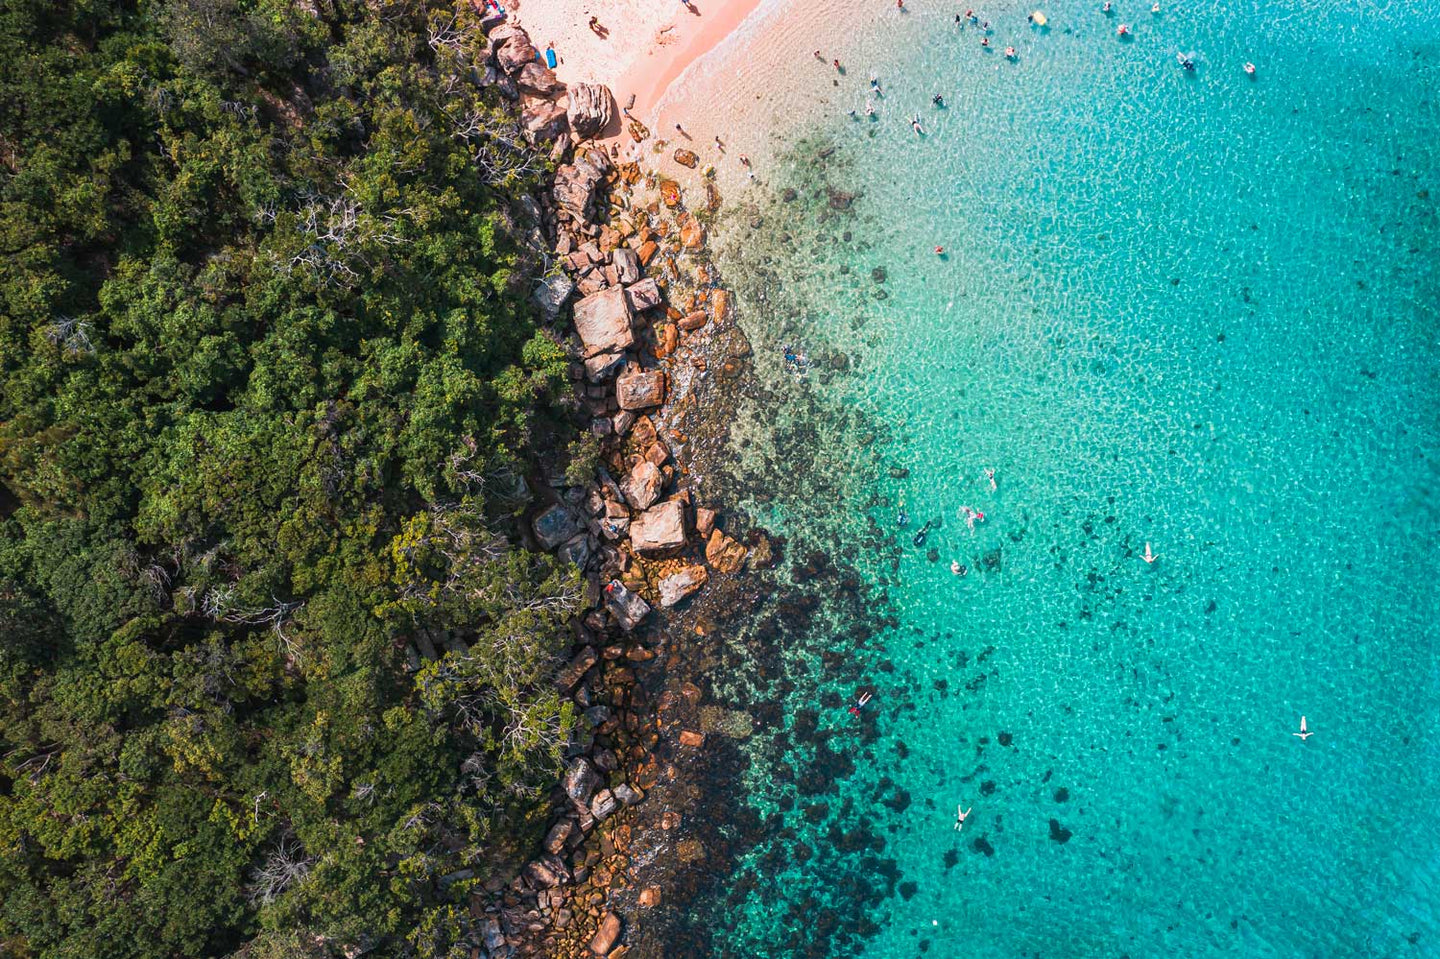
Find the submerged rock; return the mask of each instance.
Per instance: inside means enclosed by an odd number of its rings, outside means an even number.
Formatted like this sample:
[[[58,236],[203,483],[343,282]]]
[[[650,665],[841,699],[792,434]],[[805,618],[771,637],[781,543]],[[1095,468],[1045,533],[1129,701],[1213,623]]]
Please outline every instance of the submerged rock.
[[[730,573],[740,569],[748,552],[744,546],[717,529],[712,529],[705,551],[706,560],[716,571]]]
[[[598,956],[608,955],[618,940],[622,929],[619,917],[612,912],[606,912],[597,931],[589,944],[590,951]]]

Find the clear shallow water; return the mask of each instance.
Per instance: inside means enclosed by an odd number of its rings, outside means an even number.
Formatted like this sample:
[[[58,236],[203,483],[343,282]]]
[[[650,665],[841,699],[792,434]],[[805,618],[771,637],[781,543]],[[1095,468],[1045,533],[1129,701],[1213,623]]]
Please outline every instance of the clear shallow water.
[[[749,207],[734,214],[721,264],[778,401],[736,428],[752,485],[785,471],[785,443],[770,434],[828,404],[872,424],[813,433],[831,484],[825,498],[803,485],[746,504],[757,519],[790,532],[793,558],[813,546],[846,552],[888,616],[865,680],[878,688],[866,725],[826,706],[814,731],[789,719],[753,741],[748,789],[772,828],[749,865],[756,887],[708,914],[735,930],[734,949],[799,955],[784,935],[798,913],[847,909],[857,853],[835,837],[860,826],[880,837],[893,894],[874,907],[859,952],[871,956],[1440,956],[1440,773],[1437,560],[1440,394],[1436,189],[1440,10],[1422,3],[1179,4],[1156,17],[1133,2],[1107,20],[1094,4],[1047,4],[1048,31],[1026,25],[1023,9],[990,10],[992,53],[981,52],[976,28],[955,29],[950,7],[885,18],[885,28],[835,41],[857,51],[841,88],[817,86],[794,130],[808,141],[776,150]],[[813,708],[835,685],[815,663],[846,634],[826,628],[793,643],[789,712]],[[849,369],[794,383],[778,367],[781,342],[798,342],[819,360],[844,354]],[[848,119],[873,68],[885,89],[878,121]],[[838,750],[856,764],[807,788],[803,771]],[[972,533],[956,514],[963,504],[988,514]],[[909,538],[929,518],[944,521],[918,549]],[[912,525],[882,543],[902,502]],[[1177,49],[1199,54],[1194,76],[1177,68]],[[1303,712],[1316,735],[1306,744],[1290,735]],[[952,830],[956,802],[974,809],[962,833]],[[916,138],[904,118],[919,113],[930,135]],[[1149,541],[1161,559],[1151,567],[1137,557]],[[1123,20],[1136,32],[1128,44],[1113,35]]]

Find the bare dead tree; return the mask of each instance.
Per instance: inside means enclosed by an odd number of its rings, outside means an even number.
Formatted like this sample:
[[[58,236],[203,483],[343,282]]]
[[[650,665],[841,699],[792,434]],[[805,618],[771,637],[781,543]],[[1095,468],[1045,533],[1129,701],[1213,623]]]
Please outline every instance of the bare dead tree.
[[[286,836],[281,838],[264,862],[252,869],[246,895],[252,904],[270,904],[288,889],[306,878],[314,862],[314,858],[307,855],[299,842],[292,837]]]
[[[96,349],[90,338],[90,323],[68,316],[59,316],[54,319],[46,329],[44,334],[48,342],[63,349],[72,356],[82,354],[94,354]]]

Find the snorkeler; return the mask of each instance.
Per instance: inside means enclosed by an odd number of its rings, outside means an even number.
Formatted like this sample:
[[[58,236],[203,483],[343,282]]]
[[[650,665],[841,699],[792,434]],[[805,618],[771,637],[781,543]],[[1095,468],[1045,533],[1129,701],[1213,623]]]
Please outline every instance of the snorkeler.
[[[968,568],[957,560],[952,560],[950,567],[952,574],[959,577],[965,576],[968,572]]]
[[[850,706],[848,710],[850,714],[858,716],[862,708],[869,702],[872,697],[871,693],[867,691],[860,696],[854,705]]]
[[[901,506],[897,516],[897,527],[902,528],[908,526],[910,519],[907,511]]]
[[[914,546],[919,547],[924,545],[928,532],[934,523],[934,520],[927,520],[926,522],[912,539]]]
[[[936,107],[945,108],[945,102],[943,97],[940,93],[936,93],[932,98],[932,102]]]

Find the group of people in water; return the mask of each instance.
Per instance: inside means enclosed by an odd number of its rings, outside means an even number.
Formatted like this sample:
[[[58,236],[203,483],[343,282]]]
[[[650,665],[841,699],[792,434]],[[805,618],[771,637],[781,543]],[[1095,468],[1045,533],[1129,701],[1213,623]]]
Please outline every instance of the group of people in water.
[[[957,517],[965,522],[968,528],[973,532],[977,524],[987,521],[985,512],[969,505],[962,505],[957,508]],[[941,527],[942,521],[938,518],[927,520],[912,537],[912,544],[918,548],[925,544],[930,530]],[[898,511],[896,521],[898,529],[906,529],[910,523],[910,516],[902,504]],[[985,468],[982,474],[992,492],[996,492],[998,488],[994,468]],[[970,568],[956,559],[950,563],[950,571],[957,576],[966,576]]]
[[[981,18],[972,8],[962,14],[956,13],[953,18],[956,25],[970,24],[979,28],[982,34],[980,44],[982,48],[990,49],[990,22]],[[870,95],[865,102],[864,115],[873,120],[877,115],[875,100],[884,98],[879,79],[873,72],[870,77]],[[1193,73],[1197,67],[1197,59],[1194,53],[1176,52],[1177,61],[1182,69]],[[927,135],[927,131],[919,115],[915,114],[907,119],[913,130],[919,136]],[[1119,23],[1116,34],[1123,40],[1133,36],[1132,28],[1126,23]],[[1032,25],[1043,27],[1046,22],[1044,15],[1038,12],[1028,14],[1027,19]],[[1019,58],[1017,48],[1012,45],[1004,48],[1004,58],[1015,63]],[[1114,15],[1115,9],[1112,0],[1105,0],[1101,7],[1102,13],[1108,17]],[[932,104],[940,110],[946,107],[944,96],[937,92],[932,97]],[[1253,79],[1256,75],[1255,63],[1247,61],[1243,66],[1244,72]],[[837,58],[831,61],[836,72],[845,73]],[[1160,15],[1161,5],[1156,1],[1151,7],[1152,14]],[[823,63],[826,57],[817,49],[814,54],[816,59]],[[858,119],[858,112],[851,108],[848,115],[853,119]],[[899,4],[903,11],[903,0]]]

